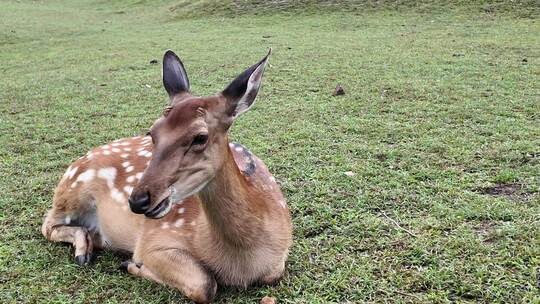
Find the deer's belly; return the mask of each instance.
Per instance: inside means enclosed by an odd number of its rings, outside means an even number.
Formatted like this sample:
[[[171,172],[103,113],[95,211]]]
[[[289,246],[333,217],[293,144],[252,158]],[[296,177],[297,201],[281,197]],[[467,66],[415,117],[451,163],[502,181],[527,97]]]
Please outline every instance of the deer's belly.
[[[128,208],[128,211],[116,202],[111,200],[112,201],[98,202],[98,210],[97,210],[99,225],[99,232],[101,236],[103,247],[112,249],[133,252],[142,228],[142,217],[131,212]]]

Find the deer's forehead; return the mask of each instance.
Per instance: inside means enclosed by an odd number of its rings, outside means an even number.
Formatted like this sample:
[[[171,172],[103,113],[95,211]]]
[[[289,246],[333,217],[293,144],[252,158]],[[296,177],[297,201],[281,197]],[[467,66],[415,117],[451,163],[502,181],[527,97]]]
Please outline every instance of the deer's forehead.
[[[166,122],[167,124],[175,126],[184,125],[188,125],[201,118],[207,118],[208,114],[214,112],[219,109],[220,100],[216,97],[198,97],[194,98],[190,98],[174,104],[165,116]]]
[[[219,120],[219,115],[222,111],[219,99],[217,97],[199,98],[190,99],[176,103],[165,110],[163,116],[158,119],[154,124],[152,128],[155,131],[164,134],[171,132],[177,135],[180,135],[186,132],[196,132],[206,128],[212,128]]]

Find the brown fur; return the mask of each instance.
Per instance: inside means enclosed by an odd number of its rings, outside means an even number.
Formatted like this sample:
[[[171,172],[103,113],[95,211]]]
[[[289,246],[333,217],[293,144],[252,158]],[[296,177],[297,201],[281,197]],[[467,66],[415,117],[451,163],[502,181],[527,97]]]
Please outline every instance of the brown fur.
[[[278,200],[283,200],[279,187],[268,179],[272,177],[262,162],[255,157],[257,165],[256,174],[248,177],[242,174],[240,168],[245,167],[245,156],[233,147],[227,147],[223,152],[226,156],[226,162],[211,184],[199,193],[174,206],[171,212],[161,219],[148,219],[127,210],[127,199],[121,204],[112,199],[106,181],[97,177],[86,183],[78,182],[75,187],[71,187],[81,174],[90,170],[112,167],[118,172],[114,180],[114,188],[121,189],[127,185],[135,185],[126,181],[128,177],[143,171],[148,159],[137,155],[137,150],[143,147],[143,139],[131,138],[121,141],[130,143],[129,158],[120,158],[123,152],[82,158],[72,163],[71,168],[78,167],[77,172],[70,178],[63,178],[55,192],[53,207],[49,212],[43,225],[43,234],[51,241],[66,242],[74,244],[77,261],[83,264],[87,264],[93,248],[107,248],[132,252],[134,264],[127,268],[129,272],[182,290],[189,297],[200,302],[211,301],[215,288],[214,277],[222,284],[245,287],[256,282],[272,284],[282,276],[288,248],[291,243],[291,223],[288,209],[281,206]],[[121,166],[121,162],[128,162],[138,169],[128,173]],[[174,225],[181,218],[183,222],[179,228]],[[98,153],[104,149],[98,148],[91,152]],[[135,262],[142,263],[143,267],[136,267]],[[91,222],[98,222],[98,226],[92,227]],[[70,216],[70,223],[66,223],[66,216]],[[151,151],[152,147],[147,145],[146,150]]]
[[[252,283],[275,284],[283,274],[292,236],[290,213],[278,185],[262,161],[241,145],[228,142],[227,131],[236,117],[250,108],[257,94],[268,56],[241,74],[219,95],[207,97],[196,97],[189,94],[189,83],[183,65],[175,54],[168,50],[164,57],[164,84],[172,102],[151,128],[149,137],[137,137],[122,139],[93,150],[73,163],[67,170],[55,191],[52,209],[48,212],[42,227],[43,236],[52,241],[72,243],[75,248],[76,261],[80,264],[87,264],[94,248],[114,249],[133,253],[132,260],[122,264],[129,273],[177,288],[194,301],[204,303],[212,301],[219,284],[246,287]]]

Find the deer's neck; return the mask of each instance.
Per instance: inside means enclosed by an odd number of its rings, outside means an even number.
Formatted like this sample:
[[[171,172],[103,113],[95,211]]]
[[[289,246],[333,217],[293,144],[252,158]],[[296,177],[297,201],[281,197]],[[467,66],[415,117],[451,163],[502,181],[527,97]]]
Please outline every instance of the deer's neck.
[[[209,224],[211,241],[235,247],[250,247],[256,242],[260,235],[261,230],[263,226],[261,222],[264,209],[263,203],[259,200],[253,199],[255,189],[250,189],[238,167],[230,150],[227,145],[225,152],[226,158],[223,166],[217,173],[213,180],[199,193],[202,203],[202,207],[207,217]]]

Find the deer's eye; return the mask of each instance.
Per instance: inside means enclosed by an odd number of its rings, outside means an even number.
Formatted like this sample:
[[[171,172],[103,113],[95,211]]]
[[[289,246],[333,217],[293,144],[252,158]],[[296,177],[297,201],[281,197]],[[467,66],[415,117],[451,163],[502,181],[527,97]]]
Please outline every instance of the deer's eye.
[[[205,134],[203,133],[198,135],[193,139],[192,144],[194,146],[199,145],[205,145],[207,143],[208,139],[208,134]]]

